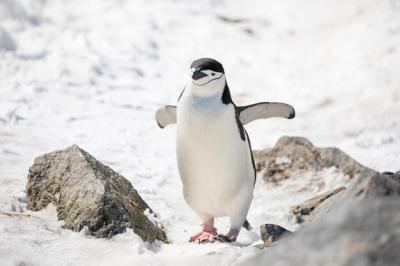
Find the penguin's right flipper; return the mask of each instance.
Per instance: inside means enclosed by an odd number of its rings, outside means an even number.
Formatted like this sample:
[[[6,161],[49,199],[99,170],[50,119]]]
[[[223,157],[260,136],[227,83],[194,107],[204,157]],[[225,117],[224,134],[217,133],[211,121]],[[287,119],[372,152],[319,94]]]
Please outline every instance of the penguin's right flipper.
[[[156,121],[159,127],[162,128],[163,128],[171,124],[176,124],[177,120],[176,115],[176,106],[168,105],[165,106],[157,110],[155,114]]]
[[[291,119],[295,117],[295,112],[294,108],[290,105],[284,103],[274,102],[261,102],[255,104],[244,106],[238,106],[237,109],[240,119],[243,125],[247,124],[253,121],[258,119],[262,119],[274,117],[281,117]]]

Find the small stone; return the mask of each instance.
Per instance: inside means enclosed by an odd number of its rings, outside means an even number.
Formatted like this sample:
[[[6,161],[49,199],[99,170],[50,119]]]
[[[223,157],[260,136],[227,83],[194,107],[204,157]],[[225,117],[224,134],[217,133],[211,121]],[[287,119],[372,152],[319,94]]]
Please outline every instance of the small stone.
[[[285,234],[289,233],[293,233],[292,232],[278,225],[274,224],[265,224],[260,226],[260,230],[261,238],[264,242],[265,244],[270,245],[275,241]]]

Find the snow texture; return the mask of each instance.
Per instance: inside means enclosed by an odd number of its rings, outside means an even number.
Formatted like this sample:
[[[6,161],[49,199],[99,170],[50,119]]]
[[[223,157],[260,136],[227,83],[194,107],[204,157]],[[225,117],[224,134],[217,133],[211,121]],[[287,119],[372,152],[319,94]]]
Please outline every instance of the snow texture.
[[[188,242],[189,236],[200,229],[200,221],[184,202],[176,164],[175,147],[175,125],[160,131],[154,120],[154,112],[164,104],[174,104],[187,79],[190,62],[201,57],[211,57],[223,62],[234,100],[240,105],[263,101],[287,102],[296,108],[296,118],[292,120],[278,118],[255,122],[246,126],[255,149],[271,147],[281,135],[299,135],[309,139],[317,146],[336,146],[363,164],[380,171],[395,171],[399,169],[400,151],[400,2],[396,0],[375,1],[371,0],[271,0],[233,1],[213,0],[186,1],[180,0],[89,0],[85,1],[71,0],[1,0],[0,8],[0,265],[228,265],[242,260],[258,252],[252,245],[259,242],[258,228],[260,224],[275,223],[290,229],[296,229],[295,221],[289,214],[289,207],[321,192],[346,183],[348,179],[333,169],[285,181],[281,186],[271,186],[258,177],[248,219],[256,230],[252,232],[242,231],[236,243],[199,245]],[[61,229],[52,207],[38,213],[27,212],[25,208],[25,189],[27,171],[35,156],[68,146],[75,143],[129,179],[146,202],[157,212],[159,221],[165,225],[171,244],[145,244],[131,230],[108,241]],[[219,219],[217,223],[218,231],[225,232],[228,228],[227,219]]]

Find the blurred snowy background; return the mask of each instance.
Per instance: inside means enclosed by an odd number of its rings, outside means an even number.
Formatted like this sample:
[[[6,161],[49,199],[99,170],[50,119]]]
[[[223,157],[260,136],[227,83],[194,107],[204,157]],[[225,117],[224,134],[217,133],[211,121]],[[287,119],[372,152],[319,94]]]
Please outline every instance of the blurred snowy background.
[[[195,1],[173,0],[85,0],[0,0],[0,211],[25,211],[24,200],[27,171],[35,156],[76,143],[129,179],[149,205],[159,214],[173,245],[146,245],[130,231],[111,240],[99,240],[60,229],[53,210],[49,209],[29,218],[0,215],[0,265],[144,265],[187,264],[195,261],[228,264],[254,252],[250,245],[259,239],[256,233],[242,232],[238,244],[229,246],[222,244],[197,246],[187,243],[188,236],[199,228],[199,220],[184,203],[175,159],[175,126],[160,131],[153,119],[155,110],[164,104],[174,104],[188,77],[188,68],[191,62],[200,57],[212,57],[223,63],[234,100],[240,105],[261,101],[280,101],[289,103],[296,108],[297,116],[294,120],[274,119],[255,122],[247,127],[254,149],[271,147],[281,135],[297,135],[307,137],[317,146],[337,146],[363,164],[378,170],[397,171],[400,166],[400,0],[258,0],[246,1],[201,0]],[[265,222],[276,222],[291,228],[297,227],[288,215],[288,206],[309,197],[308,192],[292,194],[288,187],[270,188],[259,179],[256,186],[255,197],[248,217],[255,228]],[[223,232],[228,225],[222,220],[219,225]]]

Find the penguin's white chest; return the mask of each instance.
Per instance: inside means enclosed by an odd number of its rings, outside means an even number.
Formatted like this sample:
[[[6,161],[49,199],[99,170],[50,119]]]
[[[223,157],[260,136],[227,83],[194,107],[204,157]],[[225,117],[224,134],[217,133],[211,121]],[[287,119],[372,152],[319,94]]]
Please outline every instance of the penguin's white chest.
[[[186,97],[178,103],[177,118],[177,156],[180,175],[182,180],[185,199],[190,207],[194,209],[198,214],[216,217],[229,215],[234,203],[241,197],[246,197],[238,200],[251,201],[254,182],[254,171],[248,142],[241,139],[239,130],[235,116],[235,112],[233,104],[225,105],[218,98],[215,102],[211,99],[197,99],[193,97]]]

